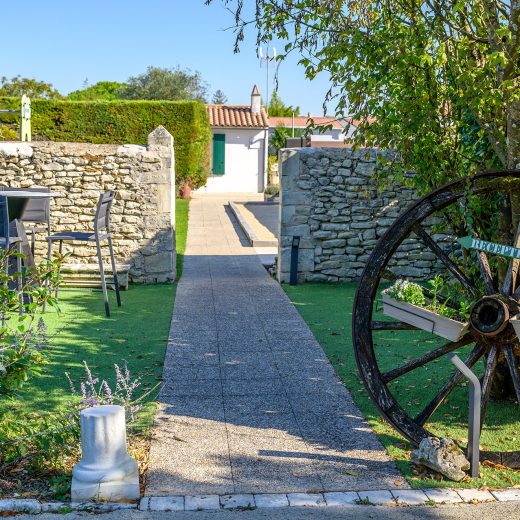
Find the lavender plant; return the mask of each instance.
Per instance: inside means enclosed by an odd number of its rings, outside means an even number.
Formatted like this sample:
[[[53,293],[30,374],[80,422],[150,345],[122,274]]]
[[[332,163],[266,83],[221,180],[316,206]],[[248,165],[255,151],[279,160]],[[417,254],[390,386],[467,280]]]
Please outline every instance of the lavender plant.
[[[127,419],[130,423],[135,421],[137,413],[141,410],[141,406],[140,402],[148,396],[156,387],[153,388],[136,398],[135,395],[136,390],[141,386],[141,377],[132,378],[125,360],[122,369],[118,364],[114,364],[115,376],[115,386],[113,389],[106,380],[93,375],[87,363],[83,361],[86,376],[84,380],[79,383],[79,391],[68,373],[66,373],[73,397],[80,399],[78,407],[80,410],[90,407],[104,405],[119,405],[125,408]]]

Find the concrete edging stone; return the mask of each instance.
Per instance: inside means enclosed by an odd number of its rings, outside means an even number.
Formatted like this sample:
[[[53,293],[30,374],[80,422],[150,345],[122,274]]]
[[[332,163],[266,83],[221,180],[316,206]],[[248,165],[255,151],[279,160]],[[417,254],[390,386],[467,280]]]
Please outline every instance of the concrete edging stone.
[[[96,513],[127,509],[146,511],[173,511],[196,510],[272,508],[287,507],[335,507],[339,506],[356,507],[371,505],[406,506],[431,506],[439,504],[472,504],[480,502],[501,502],[520,501],[520,489],[510,488],[489,491],[474,489],[459,489],[460,493],[454,488],[433,488],[421,490],[402,489],[312,493],[285,493],[213,495],[167,496],[156,497],[144,496],[139,503],[95,502],[74,503],[70,502],[41,502],[35,499],[0,499],[0,513],[25,514],[54,513],[62,513],[80,511]]]

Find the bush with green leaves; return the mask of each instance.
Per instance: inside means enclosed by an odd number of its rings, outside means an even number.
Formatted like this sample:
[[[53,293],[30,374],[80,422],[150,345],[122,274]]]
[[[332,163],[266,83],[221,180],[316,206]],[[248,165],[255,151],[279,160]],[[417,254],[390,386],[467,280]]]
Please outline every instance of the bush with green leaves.
[[[0,254],[0,396],[12,393],[17,390],[33,376],[40,373],[45,360],[46,332],[44,323],[41,317],[41,311],[46,306],[57,307],[55,292],[61,281],[59,269],[64,256],[58,254],[51,260],[46,260],[34,268],[13,272],[8,267],[20,254],[11,249],[1,248]]]
[[[32,132],[34,140],[49,140],[53,141],[116,144],[146,144],[148,135],[159,125],[163,126],[174,136],[176,183],[177,187],[188,180],[193,190],[205,184],[210,167],[209,156],[209,147],[211,136],[208,113],[203,102],[197,100],[175,101],[82,101],[33,99],[32,104]],[[20,98],[0,98],[2,108],[18,110],[20,106]],[[1,118],[17,127],[17,118],[10,118],[6,116]]]

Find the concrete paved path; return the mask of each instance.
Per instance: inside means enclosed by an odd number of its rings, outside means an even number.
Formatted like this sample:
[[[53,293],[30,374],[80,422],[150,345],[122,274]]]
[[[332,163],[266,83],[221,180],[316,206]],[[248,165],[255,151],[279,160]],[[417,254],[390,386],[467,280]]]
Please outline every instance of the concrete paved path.
[[[246,241],[226,206],[228,199],[237,200],[236,194],[228,198],[198,197],[190,202],[188,239],[183,274],[178,287],[164,369],[164,377],[151,451],[146,496],[205,494],[313,492],[408,487],[359,412],[346,389],[338,380],[322,349],[277,282],[271,279]]]

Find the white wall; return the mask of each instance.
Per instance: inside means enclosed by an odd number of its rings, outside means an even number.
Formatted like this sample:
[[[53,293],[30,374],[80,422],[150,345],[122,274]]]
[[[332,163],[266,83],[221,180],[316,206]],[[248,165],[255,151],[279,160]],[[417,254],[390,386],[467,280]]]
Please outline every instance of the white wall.
[[[244,193],[259,193],[264,191],[266,180],[266,151],[265,142],[266,130],[258,129],[212,128],[212,134],[225,134],[225,173],[221,175],[209,174],[206,186],[196,192],[205,193],[239,192]],[[211,143],[211,154],[213,150],[213,144]]]

